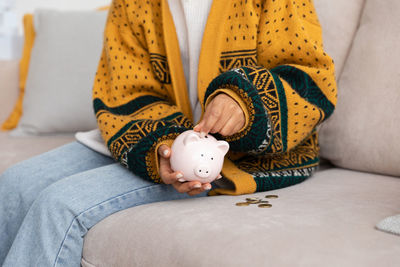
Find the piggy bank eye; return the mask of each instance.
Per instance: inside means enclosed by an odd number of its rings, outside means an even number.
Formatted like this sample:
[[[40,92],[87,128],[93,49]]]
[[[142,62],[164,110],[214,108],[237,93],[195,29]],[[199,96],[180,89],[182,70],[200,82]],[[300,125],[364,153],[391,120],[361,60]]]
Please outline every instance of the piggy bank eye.
[[[210,159],[213,160],[213,157]]]
[[[205,137],[206,138],[208,138],[207,134]]]
[[[201,157],[205,156],[203,155],[205,154],[201,154]]]

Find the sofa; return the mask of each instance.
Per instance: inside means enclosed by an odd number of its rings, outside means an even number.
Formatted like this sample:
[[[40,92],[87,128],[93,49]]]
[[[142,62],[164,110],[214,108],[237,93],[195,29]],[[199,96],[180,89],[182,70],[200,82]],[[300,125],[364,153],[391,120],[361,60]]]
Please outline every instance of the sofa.
[[[396,43],[400,35],[400,27],[395,14],[400,11],[400,4],[395,0],[389,0],[384,3],[376,0],[333,1],[323,0],[314,0],[324,32],[325,46],[336,62],[336,72],[339,88],[339,102],[334,115],[320,127],[321,166],[312,177],[297,185],[277,190],[239,196],[218,196],[160,202],[137,206],[111,215],[90,229],[85,238],[81,265],[85,267],[118,266],[291,266],[382,266],[387,267],[400,265],[400,236],[376,225],[387,217],[400,213],[400,151],[398,139],[400,120],[395,104],[400,98],[400,75],[396,65],[400,58]],[[73,132],[36,134],[20,136],[4,131],[0,133],[0,173],[13,164],[75,140]],[[0,65],[0,120],[5,121],[18,97],[20,65],[18,61],[2,61]],[[258,197],[264,199],[267,194],[279,196],[269,200],[272,208],[260,208],[256,205],[236,206],[247,197]]]

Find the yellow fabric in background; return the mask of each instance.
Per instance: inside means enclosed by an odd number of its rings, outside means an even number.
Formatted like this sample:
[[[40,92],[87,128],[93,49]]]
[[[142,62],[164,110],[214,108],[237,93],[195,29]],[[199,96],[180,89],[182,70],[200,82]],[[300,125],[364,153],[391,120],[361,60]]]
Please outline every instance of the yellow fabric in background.
[[[23,112],[23,101],[25,90],[26,82],[28,74],[31,51],[34,43],[35,37],[35,32],[33,22],[33,14],[27,14],[23,16],[24,36],[24,44],[22,57],[19,64],[19,95],[16,103],[13,110],[1,127],[1,130],[5,131],[14,129],[18,124]]]

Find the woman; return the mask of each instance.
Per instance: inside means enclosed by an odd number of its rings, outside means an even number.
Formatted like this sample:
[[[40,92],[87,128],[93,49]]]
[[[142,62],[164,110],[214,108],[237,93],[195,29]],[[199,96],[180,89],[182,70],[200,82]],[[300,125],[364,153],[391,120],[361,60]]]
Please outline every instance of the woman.
[[[104,47],[93,88],[93,103],[101,135],[115,161],[77,142],[65,146],[16,165],[6,171],[0,178],[0,219],[0,262],[4,261],[4,266],[79,266],[84,236],[92,226],[111,214],[133,206],[157,201],[222,194],[238,195],[281,188],[301,182],[311,175],[318,165],[318,148],[316,127],[332,114],[336,101],[336,87],[333,62],[323,51],[321,29],[311,0],[210,0],[192,1],[170,0],[153,1],[113,0],[105,30]],[[221,178],[211,184],[202,184],[198,181],[181,182],[185,174],[172,171],[169,164],[170,146],[176,136],[193,126],[193,122],[197,122],[193,130],[216,136],[229,142],[230,150],[225,160]]]

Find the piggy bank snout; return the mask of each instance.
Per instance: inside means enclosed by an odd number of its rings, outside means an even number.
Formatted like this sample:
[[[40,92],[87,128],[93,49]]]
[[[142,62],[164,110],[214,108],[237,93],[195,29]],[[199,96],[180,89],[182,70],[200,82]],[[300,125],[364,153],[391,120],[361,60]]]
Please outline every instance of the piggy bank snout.
[[[211,172],[211,171],[210,167],[204,164],[199,164],[201,165],[196,166],[194,170],[196,176],[203,178],[208,178],[210,176]]]

